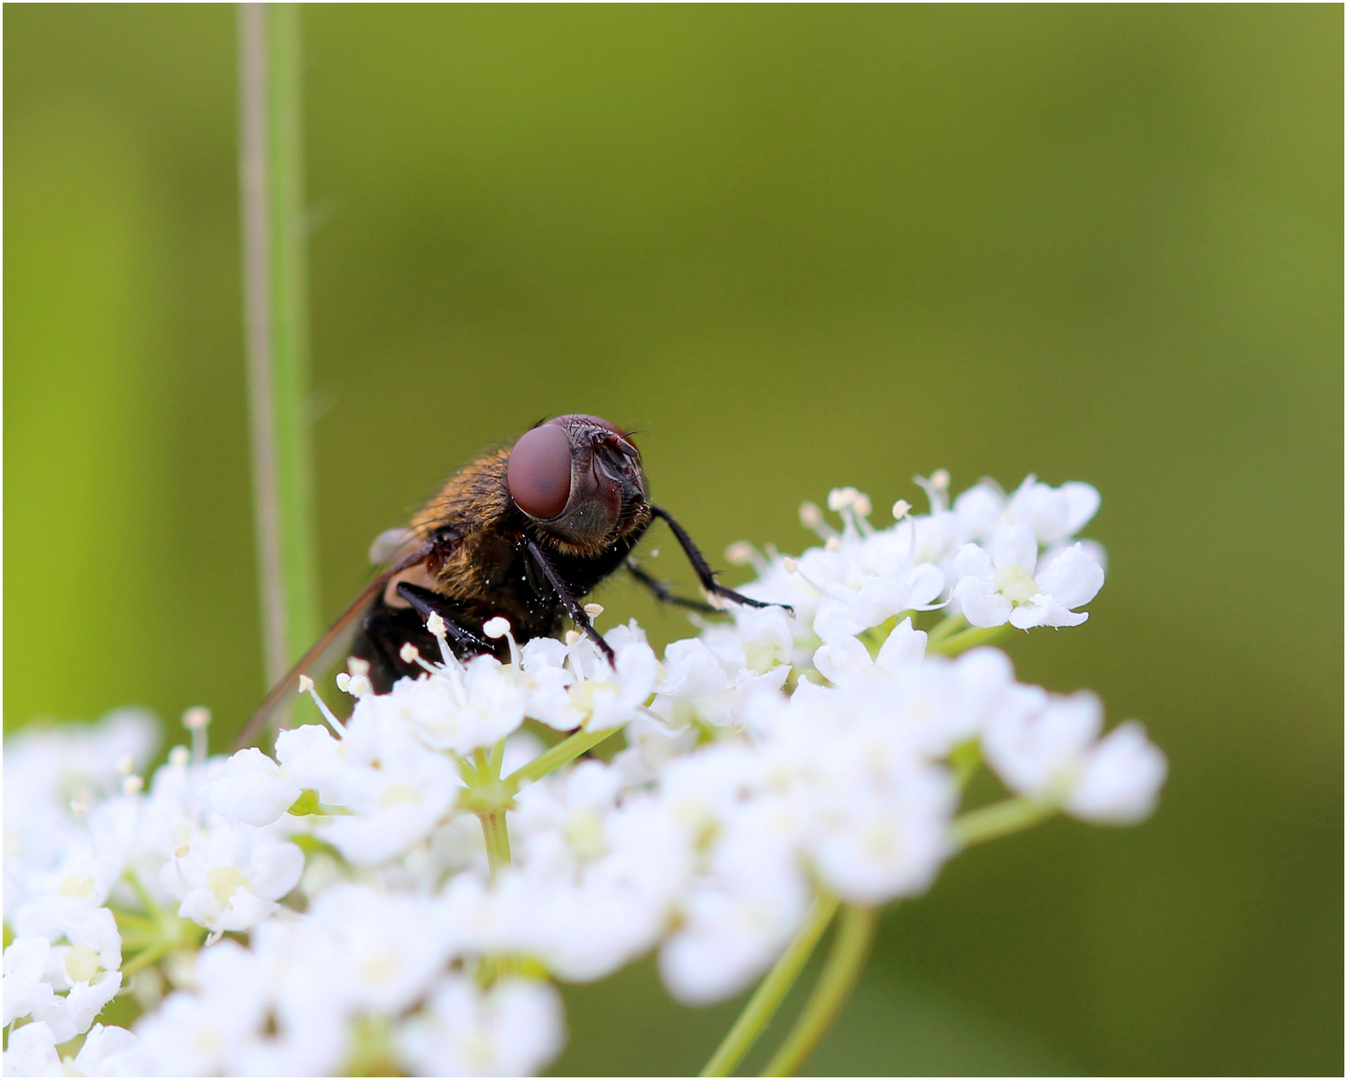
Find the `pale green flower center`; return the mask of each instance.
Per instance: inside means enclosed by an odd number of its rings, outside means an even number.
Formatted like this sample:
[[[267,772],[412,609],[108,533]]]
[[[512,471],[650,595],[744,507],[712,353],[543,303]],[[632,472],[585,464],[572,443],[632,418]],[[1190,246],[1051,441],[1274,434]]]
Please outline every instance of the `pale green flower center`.
[[[92,947],[85,945],[75,945],[67,950],[64,960],[65,971],[70,981],[74,983],[91,981],[101,968],[98,954]]]
[[[223,903],[227,903],[240,886],[251,892],[251,882],[237,868],[226,866],[214,867],[207,872],[205,880],[206,887]]]
[[[64,897],[80,898],[92,895],[95,885],[94,880],[90,877],[78,877],[71,875],[62,882],[60,889],[60,895]]]
[[[619,687],[611,681],[597,680],[585,680],[577,683],[569,689],[569,693],[576,706],[586,712],[593,712],[597,701],[601,694],[610,694],[615,697],[619,695]]]
[[[361,966],[361,974],[366,981],[372,984],[385,984],[391,982],[396,976],[400,969],[396,956],[390,952],[384,952],[365,959]]]
[[[602,819],[594,810],[580,809],[569,814],[564,825],[564,836],[578,857],[586,861],[597,859],[606,854],[608,850]]]
[[[1021,566],[1010,564],[997,568],[995,582],[997,590],[1014,604],[1023,604],[1042,591],[1032,575]]]
[[[416,788],[404,783],[392,783],[381,794],[379,802],[381,808],[387,808],[400,803],[418,803],[421,799],[421,794]]]
[[[750,640],[744,643],[746,667],[759,674],[765,673],[775,667],[781,658],[777,644],[771,642]]]

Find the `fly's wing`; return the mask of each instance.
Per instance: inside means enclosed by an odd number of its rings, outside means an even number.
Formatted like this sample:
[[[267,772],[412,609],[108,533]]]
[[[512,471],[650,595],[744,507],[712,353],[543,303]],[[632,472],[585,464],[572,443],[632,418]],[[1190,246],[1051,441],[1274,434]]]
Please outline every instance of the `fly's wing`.
[[[397,574],[426,560],[431,552],[428,544],[418,550],[378,575],[361,593],[319,640],[295,664],[270,692],[235,743],[235,750],[249,746],[259,738],[282,705],[288,703],[298,691],[298,682],[301,675],[324,672],[338,661],[349,647],[357,629],[359,617]]]
[[[374,566],[393,562],[415,550],[419,545],[419,538],[415,531],[406,527],[388,529],[378,535],[372,543],[369,552],[369,560]]]
[[[259,738],[282,706],[290,704],[298,689],[299,676],[310,673],[319,675],[335,664],[352,642],[359,623],[359,617],[378,594],[385,588],[392,573],[387,571],[374,580],[357,598],[315,644],[307,651],[272,689],[236,741],[235,750],[251,745]]]

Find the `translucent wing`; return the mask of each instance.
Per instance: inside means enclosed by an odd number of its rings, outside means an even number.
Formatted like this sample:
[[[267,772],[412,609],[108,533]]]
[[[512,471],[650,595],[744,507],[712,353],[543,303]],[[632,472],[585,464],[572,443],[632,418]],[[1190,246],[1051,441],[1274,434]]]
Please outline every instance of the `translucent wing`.
[[[273,717],[298,691],[298,680],[301,675],[322,673],[335,664],[349,647],[358,627],[358,618],[396,575],[423,562],[430,556],[434,545],[428,543],[381,573],[366,587],[328,630],[295,664],[270,692],[236,741],[235,750],[251,745],[260,737]]]
[[[379,565],[392,562],[412,552],[419,543],[419,538],[415,531],[406,527],[400,527],[383,531],[372,543],[369,552],[370,564]]]

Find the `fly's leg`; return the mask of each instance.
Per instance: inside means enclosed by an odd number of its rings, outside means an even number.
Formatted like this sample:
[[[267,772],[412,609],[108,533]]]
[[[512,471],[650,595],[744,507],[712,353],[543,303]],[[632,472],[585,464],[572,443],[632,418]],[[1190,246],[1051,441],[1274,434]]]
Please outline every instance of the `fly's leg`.
[[[653,514],[667,522],[690,562],[703,589],[709,594],[752,607],[761,608],[776,606],[793,613],[793,609],[787,605],[773,604],[752,599],[721,585],[716,582],[713,572],[695,543],[678,522],[666,511],[659,507],[651,505],[650,509]]]
[[[556,593],[564,608],[578,628],[596,644],[611,664],[615,667],[615,655],[611,647],[593,626],[588,614],[534,540],[525,535],[524,540],[529,553]]]
[[[660,601],[691,610],[708,613],[717,613],[718,609],[702,601],[678,596],[672,593],[667,585],[644,570],[633,559],[628,559],[625,566],[635,579],[643,585]]]
[[[427,621],[432,614],[439,615],[444,622],[447,633],[457,646],[455,653],[494,653],[493,647],[455,621],[455,614],[447,600],[434,591],[404,581],[396,587],[397,595],[407,602]]]

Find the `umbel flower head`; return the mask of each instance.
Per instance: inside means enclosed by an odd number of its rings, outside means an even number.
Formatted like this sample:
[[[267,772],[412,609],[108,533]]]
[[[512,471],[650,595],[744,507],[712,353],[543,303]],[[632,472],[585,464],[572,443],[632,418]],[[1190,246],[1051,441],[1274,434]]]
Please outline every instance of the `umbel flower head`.
[[[487,655],[459,661],[442,637],[439,657],[408,655],[424,672],[377,696],[357,664],[337,680],[354,705],[343,722],[308,682],[328,721],[280,733],[272,755],[253,748],[226,758],[205,756],[203,709],[188,713],[193,748],[179,747],[146,779],[156,729],[144,714],[116,713],[92,728],[20,733],[5,745],[7,945],[4,954],[5,1074],[326,1074],[359,1067],[443,1075],[515,1075],[546,1069],[567,1039],[557,982],[598,980],[651,952],[671,996],[693,1006],[727,999],[771,970],[831,904],[868,909],[923,892],[960,849],[1059,812],[1102,825],[1136,823],[1152,811],[1167,763],[1134,720],[1105,731],[1102,704],[1087,692],[1063,697],[1016,681],[1009,657],[986,643],[1004,631],[1080,625],[1104,578],[1102,548],[1077,538],[1100,501],[1088,484],[1049,487],[1030,476],[1011,496],[985,481],[950,500],[947,475],[921,480],[931,504],[925,515],[900,500],[889,528],[873,526],[869,498],[847,487],[801,513],[822,543],[793,558],[737,545],[733,555],[759,572],[743,593],[781,606],[737,610],[656,654],[635,622],[606,628],[616,666],[580,634],[517,645],[505,619],[488,621],[486,633],[509,640],[509,663]],[[1006,788],[1002,801],[966,808],[967,779],[985,766]],[[125,989],[142,1011],[128,1029],[96,1023],[111,997]]]

